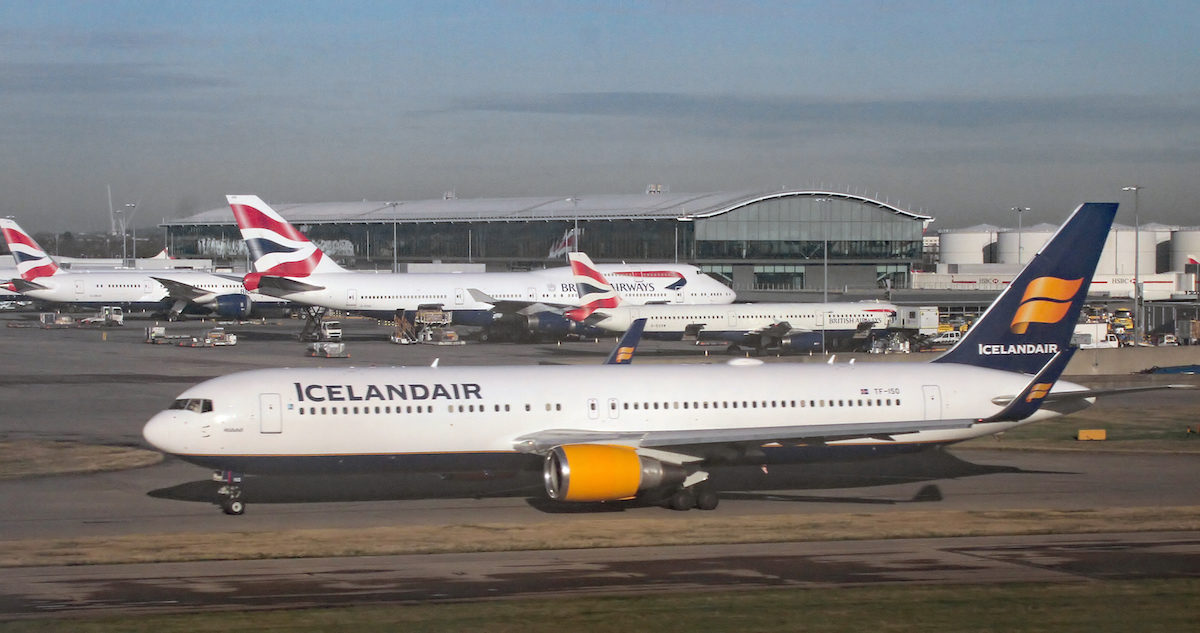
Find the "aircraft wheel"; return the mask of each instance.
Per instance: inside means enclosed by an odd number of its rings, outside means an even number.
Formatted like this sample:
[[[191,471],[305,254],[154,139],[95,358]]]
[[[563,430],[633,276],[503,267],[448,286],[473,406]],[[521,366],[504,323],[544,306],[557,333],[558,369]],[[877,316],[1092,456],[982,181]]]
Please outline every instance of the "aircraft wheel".
[[[686,511],[696,507],[696,497],[694,493],[691,489],[685,488],[672,495],[668,504],[671,509],[679,511]]]
[[[696,497],[696,507],[701,510],[713,510],[718,506],[719,498],[715,491],[706,488],[697,492]]]
[[[222,504],[222,508],[225,514],[230,515],[241,515],[245,512],[244,503],[238,499],[227,499]]]

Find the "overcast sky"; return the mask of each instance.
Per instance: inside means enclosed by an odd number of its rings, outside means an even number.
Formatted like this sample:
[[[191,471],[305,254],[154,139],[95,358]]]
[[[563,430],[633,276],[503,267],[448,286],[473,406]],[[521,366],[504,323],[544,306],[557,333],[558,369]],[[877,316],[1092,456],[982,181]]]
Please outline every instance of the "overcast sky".
[[[1200,3],[1190,2],[577,2],[73,2],[4,0],[0,6],[0,213],[13,216],[32,231],[107,229],[106,183],[118,206],[136,201],[139,226],[222,206],[225,193],[254,193],[275,201],[416,200],[455,190],[460,198],[639,193],[651,182],[682,192],[821,186],[862,191],[938,217],[935,227],[950,228],[985,222],[1015,226],[1014,206],[1032,207],[1024,223],[1058,222],[1081,201],[1121,201],[1119,221],[1132,224],[1132,198],[1119,188],[1139,183],[1141,220],[1200,225]]]

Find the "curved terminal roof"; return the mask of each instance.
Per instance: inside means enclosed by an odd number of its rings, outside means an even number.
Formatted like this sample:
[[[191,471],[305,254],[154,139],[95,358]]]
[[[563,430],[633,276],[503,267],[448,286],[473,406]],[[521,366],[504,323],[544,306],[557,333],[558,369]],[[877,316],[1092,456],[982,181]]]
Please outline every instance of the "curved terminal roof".
[[[934,218],[899,208],[885,202],[850,194],[825,191],[782,190],[773,192],[749,191],[701,193],[669,193],[511,198],[449,199],[386,202],[378,201],[310,203],[268,203],[288,221],[309,224],[332,223],[490,222],[572,220],[690,220],[714,217],[761,201],[790,197],[830,198],[857,202],[928,224]],[[227,206],[164,222],[161,226],[234,225],[232,213]]]

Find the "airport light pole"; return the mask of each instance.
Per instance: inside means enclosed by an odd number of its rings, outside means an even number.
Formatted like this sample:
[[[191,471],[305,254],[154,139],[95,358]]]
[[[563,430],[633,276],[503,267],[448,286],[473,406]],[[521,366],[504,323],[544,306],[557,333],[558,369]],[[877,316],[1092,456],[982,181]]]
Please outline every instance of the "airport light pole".
[[[822,217],[823,251],[823,299],[821,331],[821,350],[823,355],[827,353],[826,336],[825,330],[828,326],[827,321],[828,316],[826,307],[828,303],[828,272],[829,268],[828,247],[828,228],[829,224],[827,218]],[[814,200],[823,208],[829,202],[829,198],[818,198]]]
[[[122,236],[122,260],[127,259],[126,221],[124,209],[116,209],[115,213],[120,225],[120,232]]]
[[[393,253],[392,272],[394,273],[398,272],[398,243],[397,245],[398,232],[396,210],[398,203],[393,201],[388,203],[392,208],[393,224]]]
[[[137,203],[128,203],[123,206],[129,210],[126,215],[131,224],[133,221],[133,217],[135,214]],[[132,230],[132,249],[133,257],[136,261],[137,256],[136,247],[136,225],[133,223]],[[124,233],[123,235],[123,243],[124,241]]]
[[[1135,346],[1140,345],[1143,339],[1143,321],[1142,317],[1143,303],[1142,284],[1140,278],[1140,225],[1138,192],[1144,187],[1140,185],[1135,185],[1121,188],[1125,192],[1132,192],[1134,197],[1135,233],[1134,298],[1135,303],[1134,318],[1134,326]]]
[[[1022,224],[1022,219],[1023,213],[1032,210],[1027,207],[1012,207],[1011,210],[1016,212],[1018,216],[1018,264],[1022,264],[1022,253],[1023,249],[1022,242],[1023,235]]]

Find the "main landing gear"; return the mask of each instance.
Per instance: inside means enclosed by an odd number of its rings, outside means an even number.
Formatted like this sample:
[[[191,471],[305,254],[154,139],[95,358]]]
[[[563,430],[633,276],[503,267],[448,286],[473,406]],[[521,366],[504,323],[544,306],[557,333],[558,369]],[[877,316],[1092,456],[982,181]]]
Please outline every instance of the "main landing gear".
[[[244,502],[242,498],[242,475],[231,471],[214,471],[213,480],[222,484],[217,488],[218,503],[226,515],[242,515],[245,510]]]
[[[698,484],[680,489],[670,496],[666,502],[668,508],[679,511],[685,511],[695,508],[702,510],[714,510],[720,501],[717,494],[710,486],[703,484]]]

